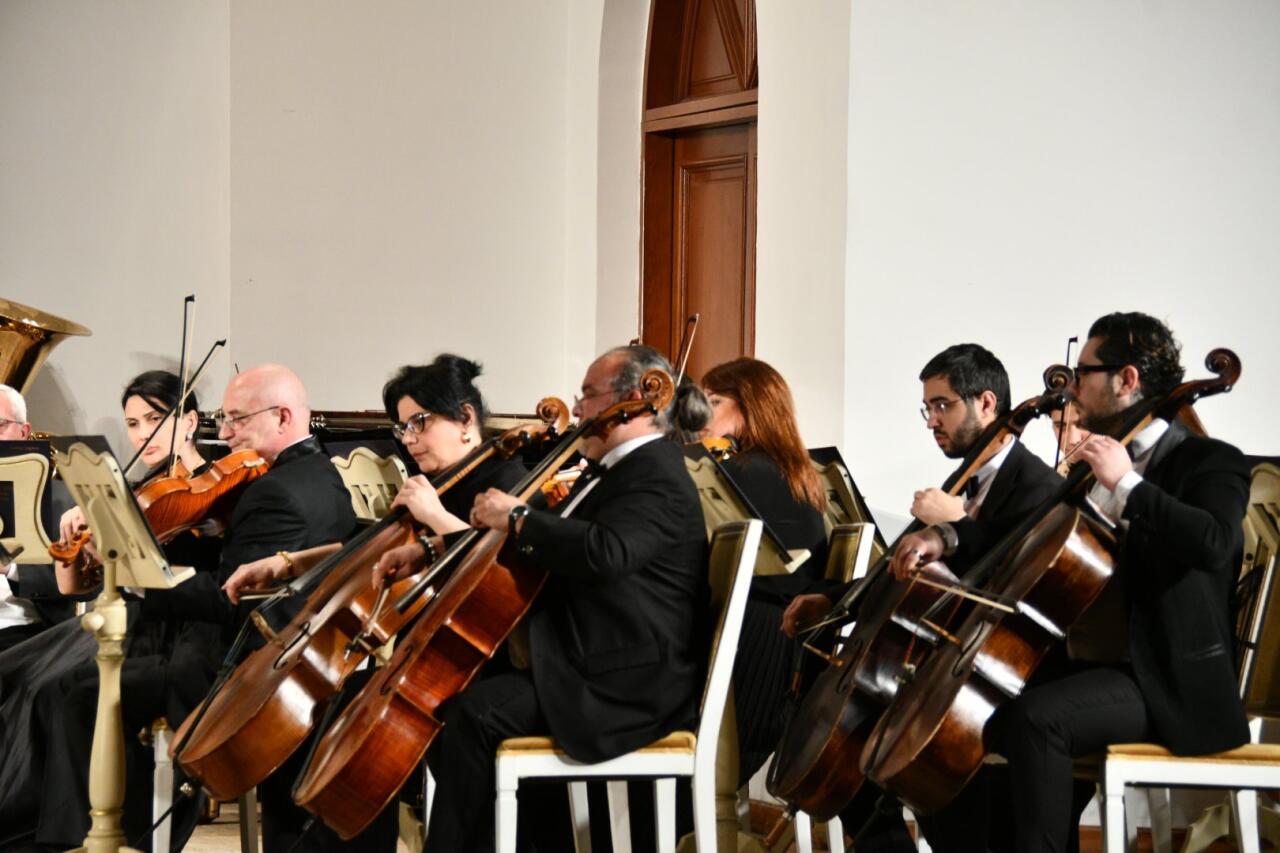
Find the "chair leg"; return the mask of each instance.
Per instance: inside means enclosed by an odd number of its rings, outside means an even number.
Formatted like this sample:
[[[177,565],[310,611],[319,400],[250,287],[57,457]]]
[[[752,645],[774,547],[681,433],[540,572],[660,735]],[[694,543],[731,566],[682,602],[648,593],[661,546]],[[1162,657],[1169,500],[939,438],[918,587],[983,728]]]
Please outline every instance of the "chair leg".
[[[1125,795],[1124,786],[1103,786],[1102,816],[1104,840],[1104,853],[1126,853],[1126,835]]]
[[[654,779],[653,786],[656,848],[659,853],[674,853],[676,844],[675,789],[675,779],[670,777]]]
[[[627,788],[627,782],[623,780],[611,780],[606,783],[606,788],[610,822],[610,832],[614,853],[631,853],[631,841],[629,817],[629,802]]]
[[[242,853],[258,853],[259,849],[258,810],[256,788],[251,788],[238,798],[240,840]]]
[[[797,811],[793,820],[795,832],[795,843],[796,853],[812,853],[812,829],[810,817],[806,812]]]
[[[588,794],[588,787],[585,781],[568,782],[571,818],[573,825],[575,853],[591,853],[592,848],[589,817]]]
[[[1242,853],[1259,853],[1260,847],[1258,825],[1258,800],[1256,790],[1232,790],[1231,801],[1232,822],[1236,837],[1237,849]]]
[[[153,797],[152,821],[158,820],[173,805],[173,771],[172,760],[169,756],[169,747],[173,732],[161,719],[152,726],[152,737],[154,746]],[[171,820],[167,818],[156,828],[152,836],[152,849],[159,851],[166,851],[170,850],[171,828]]]
[[[839,817],[834,817],[826,823],[826,828],[828,849],[837,853],[843,853],[844,849],[844,837],[842,823]]]
[[[515,853],[517,841],[517,829],[518,809],[516,793],[518,785],[518,777],[500,757],[497,763],[497,787],[495,807],[496,833],[496,853]]]
[[[1125,851],[1136,851],[1137,845],[1138,828],[1136,822],[1136,816],[1138,812],[1137,805],[1139,793],[1135,787],[1125,785],[1123,789],[1122,799],[1124,803],[1124,825]]]
[[[1172,831],[1170,797],[1170,789],[1161,787],[1153,787],[1146,789],[1151,826],[1152,848],[1155,853],[1172,853]]]

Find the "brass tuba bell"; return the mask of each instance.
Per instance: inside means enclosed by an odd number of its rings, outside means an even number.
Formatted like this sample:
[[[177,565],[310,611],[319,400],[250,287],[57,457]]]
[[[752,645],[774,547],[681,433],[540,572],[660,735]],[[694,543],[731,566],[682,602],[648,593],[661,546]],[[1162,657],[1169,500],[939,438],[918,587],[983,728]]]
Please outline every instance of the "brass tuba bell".
[[[79,324],[10,300],[0,299],[0,383],[9,385],[25,395],[35,375],[52,349],[65,337],[74,335],[87,336],[92,334],[89,329]]]

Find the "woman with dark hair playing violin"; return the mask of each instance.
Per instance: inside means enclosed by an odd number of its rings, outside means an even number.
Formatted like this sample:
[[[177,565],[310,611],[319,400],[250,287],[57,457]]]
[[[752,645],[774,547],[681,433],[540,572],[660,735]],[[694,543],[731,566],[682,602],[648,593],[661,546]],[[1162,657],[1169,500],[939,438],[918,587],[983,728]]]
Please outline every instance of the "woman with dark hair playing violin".
[[[0,657],[0,679],[5,691],[0,700],[0,718],[5,721],[0,767],[0,845],[32,833],[39,808],[39,783],[53,719],[39,711],[38,695],[61,696],[60,681],[96,680],[95,641],[75,620],[70,620]],[[136,713],[136,697],[148,691],[144,684],[168,680],[170,668],[177,673],[212,672],[217,666],[221,631],[200,623],[148,621],[141,618],[141,601],[128,595],[129,626],[125,647],[127,662],[123,678],[127,735],[125,739],[130,790],[148,803],[151,784],[149,751],[132,736],[159,715],[148,711]],[[165,474],[171,449],[183,470],[198,475],[208,464],[193,441],[198,417],[198,402],[194,391],[186,395],[183,418],[164,417],[179,400],[181,381],[169,371],[155,370],[139,374],[123,390],[121,402],[129,444],[149,470],[138,485]],[[216,571],[221,543],[217,537],[200,536],[181,534],[162,546],[170,563]],[[59,585],[63,592],[81,598],[97,584],[89,567],[97,560],[92,540],[85,543],[74,563],[54,561]],[[60,518],[60,545],[84,535],[84,517],[79,507],[73,507]],[[141,834],[148,825],[139,820],[125,826],[130,835]],[[195,659],[183,655],[173,658],[180,648],[195,654]]]
[[[754,577],[746,608],[733,682],[740,752],[739,784],[746,781],[761,767],[782,736],[782,710],[791,664],[791,645],[781,631],[782,615],[788,603],[820,580],[825,567],[827,547],[823,517],[827,496],[800,436],[790,389],[781,375],[767,363],[751,358],[739,358],[710,369],[701,380],[714,414],[705,431],[709,436],[732,438],[740,450],[722,464],[726,472],[788,550],[810,550],[810,558],[789,575]]]

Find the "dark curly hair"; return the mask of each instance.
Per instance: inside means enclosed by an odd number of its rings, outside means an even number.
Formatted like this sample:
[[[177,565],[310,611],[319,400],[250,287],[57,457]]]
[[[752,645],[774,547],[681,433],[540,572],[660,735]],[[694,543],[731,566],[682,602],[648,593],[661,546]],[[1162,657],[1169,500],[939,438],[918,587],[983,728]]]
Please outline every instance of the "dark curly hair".
[[[446,353],[437,356],[430,365],[420,366],[411,365],[402,367],[384,386],[382,394],[385,409],[392,422],[398,421],[397,403],[404,397],[409,397],[426,411],[446,417],[458,423],[466,422],[465,406],[470,405],[475,413],[478,427],[482,426],[487,411],[482,395],[473,382],[481,373],[481,365],[458,355]]]
[[[1011,409],[1010,385],[1006,369],[997,357],[984,347],[970,342],[951,346],[931,358],[921,371],[918,378],[923,381],[934,378],[945,378],[960,398],[967,401],[975,399],[988,389],[994,393],[997,403],[996,415],[1003,415]]]
[[[1099,318],[1090,327],[1088,337],[1101,339],[1096,355],[1102,364],[1133,365],[1139,373],[1142,397],[1162,396],[1181,383],[1185,372],[1180,362],[1180,345],[1166,325],[1156,318],[1141,312],[1116,312]]]

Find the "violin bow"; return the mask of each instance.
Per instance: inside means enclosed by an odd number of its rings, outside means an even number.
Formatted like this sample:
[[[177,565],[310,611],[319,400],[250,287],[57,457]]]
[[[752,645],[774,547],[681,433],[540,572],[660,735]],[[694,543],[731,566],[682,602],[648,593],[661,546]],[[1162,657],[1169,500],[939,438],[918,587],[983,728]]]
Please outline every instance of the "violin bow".
[[[684,376],[687,363],[691,353],[694,338],[700,318],[700,313],[695,313],[686,320],[684,332],[678,352],[677,359],[678,363],[677,374],[675,378],[675,387],[678,389]]]
[[[189,386],[188,382],[187,369],[190,345],[190,341],[194,334],[195,306],[195,294],[190,294],[183,299],[183,325],[179,372],[180,388],[166,468],[167,476],[174,476],[176,456],[176,441],[178,426],[184,415],[185,401]]]
[[[1061,413],[1061,425],[1056,443],[1055,459],[1053,466],[1056,470],[1061,463],[1064,447],[1067,424],[1067,416],[1073,404],[1073,400],[1069,395]],[[1071,353],[1074,345],[1078,343],[1078,336],[1070,336],[1067,343],[1065,359],[1063,364],[1070,366],[1071,362]]]

